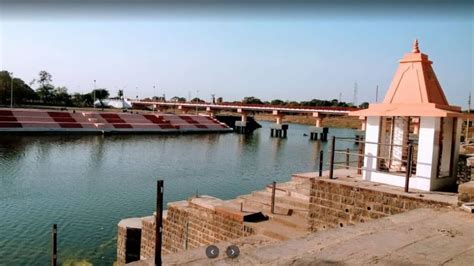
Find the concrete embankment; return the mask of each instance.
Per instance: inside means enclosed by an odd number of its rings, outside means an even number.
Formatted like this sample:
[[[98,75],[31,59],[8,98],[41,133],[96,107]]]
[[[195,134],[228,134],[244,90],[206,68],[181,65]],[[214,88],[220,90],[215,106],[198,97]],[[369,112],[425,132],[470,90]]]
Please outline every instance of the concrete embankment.
[[[400,188],[364,181],[352,171],[342,170],[336,172],[337,179],[333,180],[323,177],[318,177],[316,173],[295,174],[289,182],[277,184],[275,192],[275,206],[273,214],[271,208],[272,188],[268,187],[264,190],[255,192],[230,200],[223,200],[208,196],[203,196],[169,204],[163,223],[164,228],[162,249],[165,264],[197,263],[206,261],[204,253],[196,257],[177,254],[196,254],[193,249],[202,251],[202,247],[212,244],[224,245],[229,243],[239,245],[242,249],[254,254],[259,249],[277,242],[298,239],[303,243],[309,239],[318,238],[309,235],[315,232],[326,231],[350,230],[359,224],[371,223],[376,220],[418,209],[429,208],[453,211],[458,205],[458,195],[454,193],[436,193],[417,191],[406,193]],[[142,263],[150,262],[153,256],[155,231],[154,216],[132,219],[129,224],[126,219],[120,223],[117,250],[119,265],[134,261],[126,258],[140,258]],[[137,246],[126,245],[128,230],[140,230],[140,241],[132,233],[130,237]],[[261,261],[243,260],[238,263],[275,263],[269,258],[262,257]],[[226,262],[224,250],[220,261]],[[290,252],[281,254],[290,259]],[[337,240],[337,232],[335,236],[332,241]],[[265,216],[269,219],[260,219]]]
[[[27,109],[0,109],[0,133],[66,133],[89,134],[128,134],[151,133],[179,133],[202,132],[229,132],[233,130],[225,124],[207,115],[181,115],[154,113],[145,113],[141,114],[137,113],[98,112],[82,111],[78,112],[72,111],[54,111]]]

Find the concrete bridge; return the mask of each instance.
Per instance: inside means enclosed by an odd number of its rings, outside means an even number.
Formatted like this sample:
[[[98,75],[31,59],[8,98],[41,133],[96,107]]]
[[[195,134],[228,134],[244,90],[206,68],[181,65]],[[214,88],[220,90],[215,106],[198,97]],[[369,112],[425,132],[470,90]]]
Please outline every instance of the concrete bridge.
[[[192,111],[205,110],[208,115],[213,116],[220,111],[229,111],[241,114],[241,120],[236,122],[235,127],[236,132],[246,132],[247,115],[254,112],[265,112],[270,113],[276,117],[276,123],[271,126],[271,136],[286,138],[286,133],[288,129],[288,125],[284,123],[284,116],[294,114],[312,114],[315,120],[314,126],[310,127],[310,135],[311,139],[318,139],[318,135],[322,141],[327,141],[328,128],[323,126],[323,119],[330,115],[338,115],[343,116],[347,115],[352,111],[359,110],[352,107],[316,106],[289,106],[273,105],[253,104],[231,103],[221,103],[217,104],[211,103],[193,103],[171,102],[134,100],[132,103],[134,107],[147,107],[161,112],[169,108],[175,108],[185,113]]]

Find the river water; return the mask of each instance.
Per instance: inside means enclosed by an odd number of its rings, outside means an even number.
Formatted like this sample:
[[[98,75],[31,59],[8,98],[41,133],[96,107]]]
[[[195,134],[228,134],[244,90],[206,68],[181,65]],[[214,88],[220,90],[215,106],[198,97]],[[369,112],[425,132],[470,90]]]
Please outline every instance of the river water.
[[[0,136],[0,265],[47,265],[49,261],[51,224],[58,223],[58,247],[60,263],[67,263],[83,261],[99,265],[111,265],[116,258],[116,239],[117,223],[125,217],[149,216],[154,211],[156,179],[163,179],[165,186],[164,202],[182,200],[196,194],[207,194],[224,199],[228,199],[260,189],[273,181],[288,181],[292,173],[317,171],[319,149],[327,150],[327,144],[309,140],[307,126],[290,124],[287,139],[269,138],[269,122],[262,122],[262,128],[247,136],[231,133],[226,134],[111,136]],[[330,135],[353,137],[355,131],[347,129],[330,129]]]

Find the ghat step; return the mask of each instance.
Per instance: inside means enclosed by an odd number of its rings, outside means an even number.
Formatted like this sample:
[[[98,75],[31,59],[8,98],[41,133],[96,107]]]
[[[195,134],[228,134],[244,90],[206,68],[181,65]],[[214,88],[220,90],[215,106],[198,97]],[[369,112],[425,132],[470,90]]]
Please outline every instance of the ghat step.
[[[255,233],[259,234],[278,240],[286,240],[294,238],[302,237],[308,234],[308,232],[292,227],[285,225],[278,221],[272,220],[267,221],[258,223],[246,223],[246,225],[254,229]]]

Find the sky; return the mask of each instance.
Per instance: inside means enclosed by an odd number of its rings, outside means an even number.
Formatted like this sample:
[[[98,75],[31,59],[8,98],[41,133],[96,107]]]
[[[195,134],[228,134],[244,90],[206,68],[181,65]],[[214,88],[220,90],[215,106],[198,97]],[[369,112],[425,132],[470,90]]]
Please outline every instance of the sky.
[[[7,5],[0,6],[0,69],[13,72],[15,76],[29,82],[37,77],[39,71],[45,70],[52,74],[54,86],[67,86],[70,93],[92,91],[95,79],[97,88],[107,88],[114,96],[120,88],[131,98],[166,94],[167,99],[174,96],[210,99],[212,93],[226,101],[240,100],[247,96],[254,96],[264,100],[278,99],[299,101],[317,98],[330,100],[340,98],[347,102],[353,102],[355,82],[358,88],[357,103],[375,101],[375,92],[378,85],[380,101],[387,90],[400,60],[406,52],[410,52],[414,39],[418,38],[421,52],[426,53],[433,62],[433,67],[450,103],[466,107],[469,93],[474,89],[473,74],[474,53],[473,6],[468,5],[450,10],[435,6],[426,12],[426,8],[405,6],[382,6],[373,10],[343,6],[259,6],[254,9],[233,9],[229,5],[218,8],[211,6],[198,8],[186,6],[163,7],[142,5],[137,9],[131,5],[117,5],[115,9],[107,6],[67,6],[59,8],[35,6],[31,4],[22,7]]]

